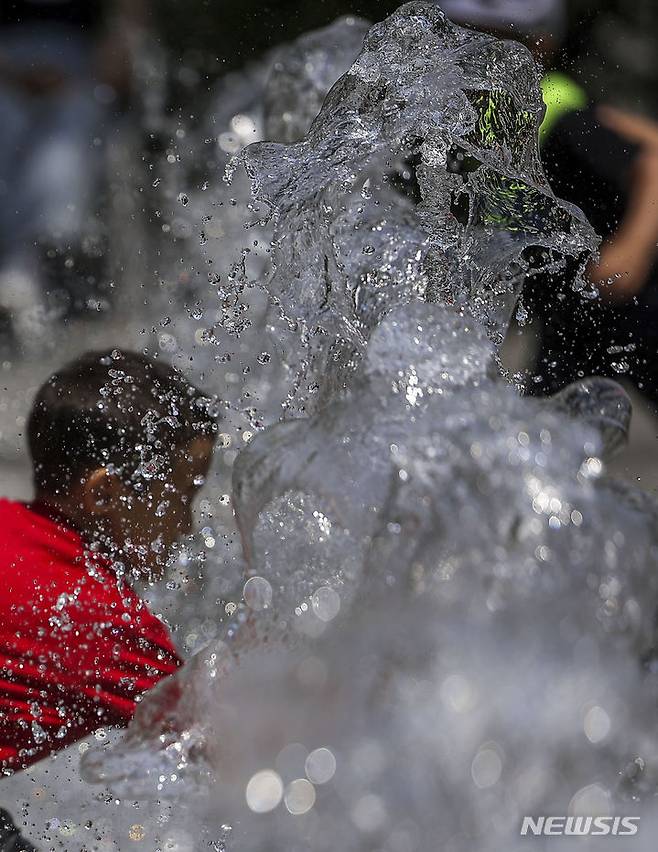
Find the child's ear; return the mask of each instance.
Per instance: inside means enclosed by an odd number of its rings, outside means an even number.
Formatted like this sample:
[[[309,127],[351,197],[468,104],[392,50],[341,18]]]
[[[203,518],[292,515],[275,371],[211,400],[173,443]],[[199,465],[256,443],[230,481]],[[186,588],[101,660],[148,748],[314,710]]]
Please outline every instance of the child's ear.
[[[86,477],[82,489],[82,507],[87,515],[106,516],[114,511],[118,501],[121,484],[117,476],[108,472],[107,468],[103,467],[92,470]]]

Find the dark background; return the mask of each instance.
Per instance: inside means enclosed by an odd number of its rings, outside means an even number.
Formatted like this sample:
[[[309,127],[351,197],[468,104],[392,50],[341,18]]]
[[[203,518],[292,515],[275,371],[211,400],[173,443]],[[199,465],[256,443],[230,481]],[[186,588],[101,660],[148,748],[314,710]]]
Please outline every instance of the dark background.
[[[184,99],[186,87],[209,85],[220,75],[258,57],[275,45],[294,38],[307,30],[327,25],[340,15],[360,15],[373,21],[380,20],[402,5],[394,0],[375,2],[364,0],[279,0],[275,3],[246,0],[227,2],[220,0],[153,0],[152,14],[162,45],[166,47],[171,69],[171,106]],[[658,3],[654,0],[589,0],[568,0],[568,38],[555,63],[578,77],[594,98],[600,97],[658,115]]]

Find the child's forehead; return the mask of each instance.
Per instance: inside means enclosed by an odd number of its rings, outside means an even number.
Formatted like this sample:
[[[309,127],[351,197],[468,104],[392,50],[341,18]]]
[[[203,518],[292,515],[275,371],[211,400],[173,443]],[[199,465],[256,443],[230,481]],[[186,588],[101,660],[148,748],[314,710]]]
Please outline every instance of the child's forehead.
[[[161,471],[160,476],[150,482],[150,486],[159,490],[163,488],[168,491],[175,491],[188,492],[195,491],[204,480],[210,466],[214,444],[210,438],[195,438],[192,442],[179,449]]]
[[[190,441],[179,448],[172,459],[171,472],[173,476],[189,473],[192,475],[205,470],[210,464],[215,445],[214,437],[202,435],[195,437]]]
[[[215,446],[215,438],[211,435],[198,435],[186,444],[182,451],[182,455],[189,461],[201,464],[209,462],[213,454]]]

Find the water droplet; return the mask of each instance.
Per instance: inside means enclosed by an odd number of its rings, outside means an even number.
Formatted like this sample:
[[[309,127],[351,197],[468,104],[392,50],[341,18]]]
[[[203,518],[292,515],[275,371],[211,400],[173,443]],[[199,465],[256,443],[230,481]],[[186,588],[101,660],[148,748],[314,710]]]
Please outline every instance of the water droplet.
[[[296,779],[289,784],[285,792],[284,801],[286,807],[289,812],[294,815],[301,815],[307,813],[313,806],[315,802],[316,796],[315,790],[312,784],[306,779]]]
[[[131,841],[138,842],[144,840],[146,834],[143,825],[135,824],[130,827],[128,834]]]
[[[252,577],[245,583],[243,591],[243,597],[246,604],[251,610],[260,611],[266,609],[270,606],[273,596],[273,592],[271,584],[264,577]]]
[[[318,618],[324,622],[328,622],[332,620],[338,615],[341,605],[341,600],[339,594],[329,586],[325,586],[318,589],[313,595],[311,600],[313,611]]]
[[[253,775],[246,786],[246,799],[249,809],[255,813],[266,813],[275,809],[279,804],[283,796],[283,785],[280,776],[272,770],[263,770]]]
[[[611,727],[611,721],[609,716],[603,708],[597,705],[589,709],[584,720],[584,727],[585,733],[590,742],[594,744],[601,742],[607,737]]]
[[[492,746],[486,746],[479,751],[473,760],[471,768],[471,775],[476,786],[480,789],[485,789],[496,784],[500,778],[502,771],[502,760],[497,750]]]
[[[320,785],[327,783],[333,778],[336,770],[336,760],[334,755],[328,748],[318,748],[311,752],[306,759],[305,766],[305,771],[308,778],[313,784]]]

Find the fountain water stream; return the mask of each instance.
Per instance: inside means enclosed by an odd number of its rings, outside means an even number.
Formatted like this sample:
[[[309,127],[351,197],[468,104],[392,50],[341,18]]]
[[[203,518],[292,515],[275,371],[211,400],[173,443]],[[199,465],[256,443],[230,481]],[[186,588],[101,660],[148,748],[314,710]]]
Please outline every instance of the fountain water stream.
[[[655,688],[650,668],[641,668],[654,643],[658,511],[651,499],[605,478],[605,458],[623,442],[631,411],[625,394],[613,382],[589,378],[548,402],[522,398],[500,368],[497,352],[526,274],[566,264],[581,272],[597,241],[580,211],[554,197],[543,174],[536,141],[542,110],[535,65],[524,47],[453,26],[433,3],[412,2],[369,30],[356,61],[332,88],[310,129],[289,103],[281,143],[259,142],[240,152],[230,168],[247,172],[255,203],[268,211],[273,271],[264,283],[273,307],[266,330],[284,354],[283,390],[273,386],[287,418],[256,434],[234,469],[234,503],[250,575],[224,635],[145,699],[124,739],[84,755],[86,778],[109,785],[119,798],[171,801],[169,820],[193,834],[197,848],[329,852],[516,849],[523,814],[628,813],[653,792]],[[282,59],[267,103],[272,118],[276,97],[290,96]],[[632,849],[643,850],[651,835],[647,827]]]

